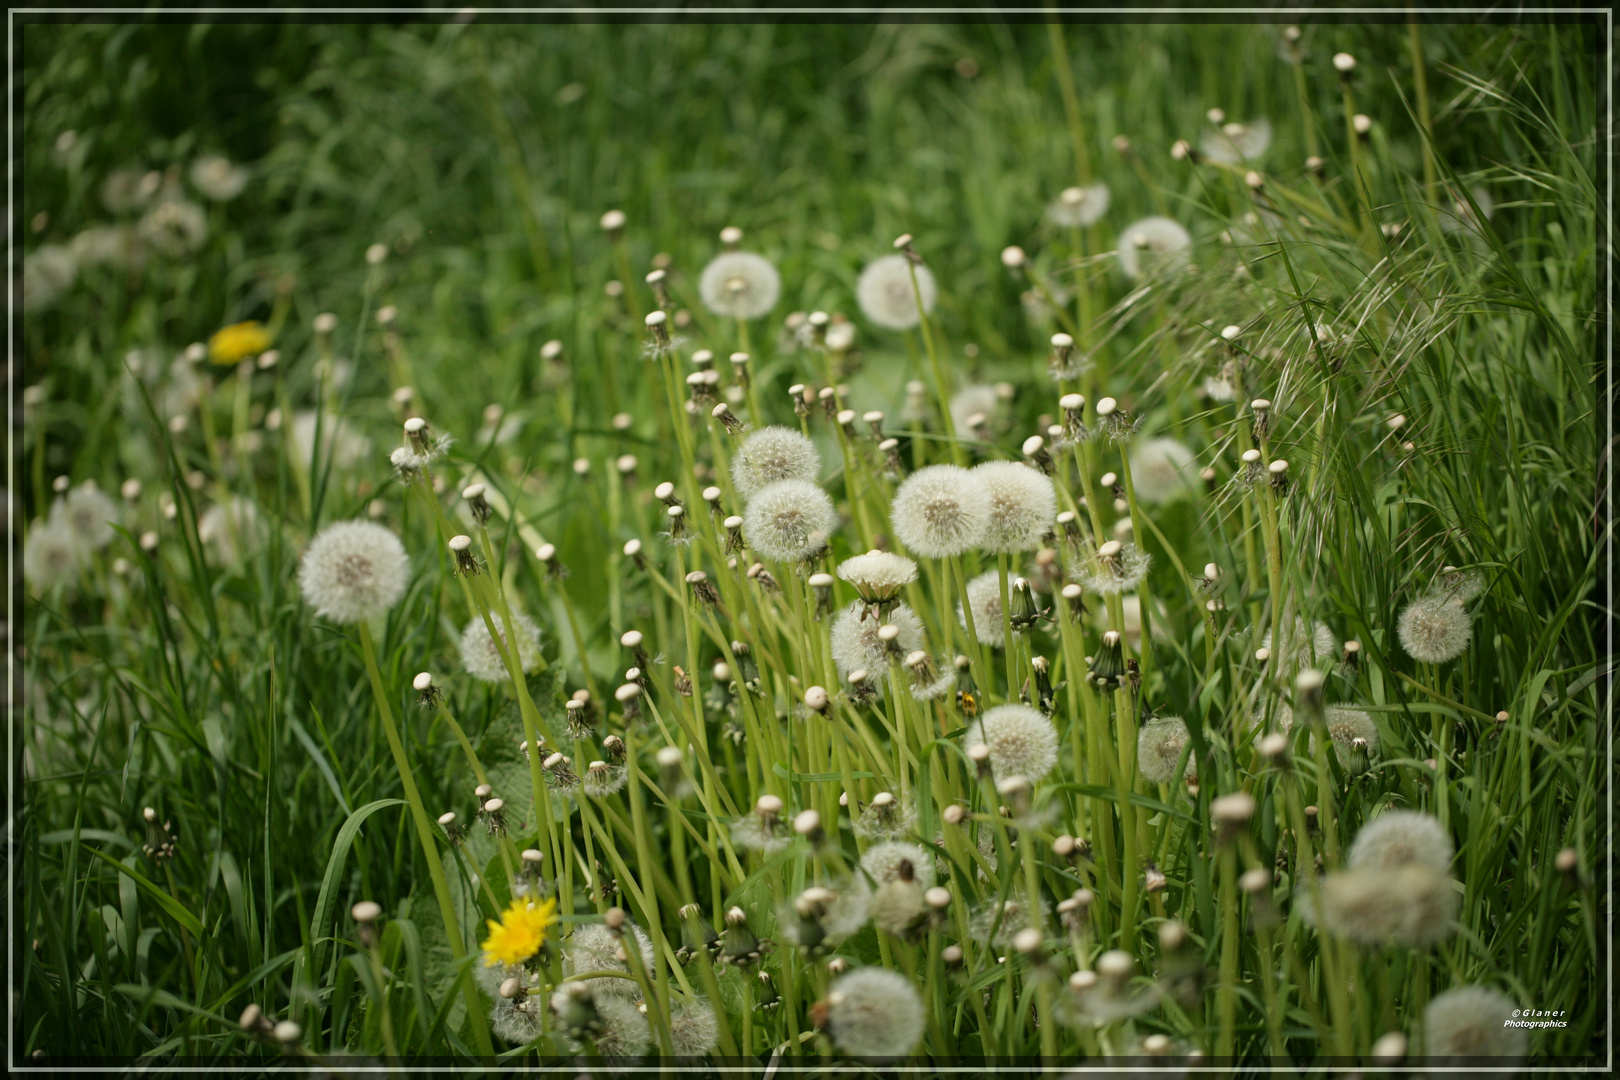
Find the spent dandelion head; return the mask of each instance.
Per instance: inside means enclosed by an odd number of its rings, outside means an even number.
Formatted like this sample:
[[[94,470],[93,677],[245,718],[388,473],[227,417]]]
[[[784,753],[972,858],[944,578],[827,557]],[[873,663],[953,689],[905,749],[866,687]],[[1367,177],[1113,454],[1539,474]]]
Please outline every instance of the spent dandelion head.
[[[749,499],[743,515],[742,531],[749,548],[762,557],[781,562],[799,562],[814,556],[824,548],[837,525],[837,514],[831,499],[816,483],[807,480],[785,479],[766,485]]]
[[[775,266],[761,255],[743,251],[727,251],[713,258],[705,267],[699,279],[699,292],[705,305],[716,314],[730,318],[753,319],[767,315],[775,306],[781,294],[781,278]]]
[[[880,609],[890,604],[906,586],[917,580],[918,570],[915,562],[903,556],[878,550],[872,550],[863,555],[852,556],[839,564],[836,570],[838,578],[851,584],[865,603]]]
[[[1039,471],[1020,462],[987,461],[972,469],[989,496],[989,514],[980,546],[990,552],[1009,553],[1032,550],[1038,547],[1052,527],[1057,511],[1056,493],[1052,481]]]
[[[968,470],[952,465],[933,465],[919,470],[902,482],[894,497],[891,509],[891,519],[896,536],[912,552],[925,558],[945,558],[959,555],[978,545],[989,526],[991,513],[990,495],[981,478]]]
[[[865,315],[874,323],[887,329],[902,330],[917,326],[920,320],[918,295],[923,311],[931,312],[935,304],[937,289],[934,277],[926,266],[909,263],[905,254],[889,254],[881,257],[868,264],[859,277],[856,290],[858,303]],[[912,283],[913,272],[916,278],[915,290]]]
[[[409,560],[397,535],[384,527],[368,521],[349,521],[330,525],[312,540],[300,563],[299,582],[303,596],[320,617],[343,623],[357,623],[381,614],[400,600],[409,584]]]

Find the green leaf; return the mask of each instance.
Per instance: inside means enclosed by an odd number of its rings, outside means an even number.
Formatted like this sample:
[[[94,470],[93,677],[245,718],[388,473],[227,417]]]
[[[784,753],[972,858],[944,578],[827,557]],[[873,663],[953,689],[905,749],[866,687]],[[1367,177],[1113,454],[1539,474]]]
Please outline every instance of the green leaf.
[[[317,973],[322,970],[322,949],[332,917],[331,909],[335,899],[336,886],[354,838],[365,820],[378,811],[389,807],[406,805],[404,800],[389,798],[374,801],[360,807],[348,817],[338,833],[327,865],[311,922],[309,937],[312,944],[311,970]]]
[[[97,849],[81,843],[84,850],[114,867],[121,873],[129,876],[184,928],[200,940],[204,935],[202,926],[198,919],[178,901],[132,868],[121,863]]]

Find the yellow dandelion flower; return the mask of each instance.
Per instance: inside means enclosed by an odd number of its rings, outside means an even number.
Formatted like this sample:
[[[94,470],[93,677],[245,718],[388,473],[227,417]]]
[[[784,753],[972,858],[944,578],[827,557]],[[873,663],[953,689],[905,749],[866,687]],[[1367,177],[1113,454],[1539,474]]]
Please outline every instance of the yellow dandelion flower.
[[[271,340],[263,325],[257,321],[249,320],[222,328],[210,338],[208,345],[210,359],[213,363],[224,366],[236,364],[242,360],[262,353],[270,347]]]
[[[548,898],[537,905],[523,899],[514,900],[499,921],[486,920],[490,931],[489,936],[482,944],[486,967],[498,964],[518,965],[538,953],[546,941],[548,929],[558,922],[555,898]]]

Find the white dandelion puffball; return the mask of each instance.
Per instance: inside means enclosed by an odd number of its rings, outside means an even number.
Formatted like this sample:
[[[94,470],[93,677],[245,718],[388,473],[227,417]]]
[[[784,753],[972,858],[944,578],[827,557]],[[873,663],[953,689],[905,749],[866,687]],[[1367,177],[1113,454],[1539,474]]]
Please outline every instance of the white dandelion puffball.
[[[816,483],[807,480],[787,479],[769,484],[750,498],[744,511],[742,530],[748,547],[763,558],[784,562],[798,561],[811,557],[824,548],[837,523],[837,514],[831,499]]]
[[[595,996],[594,1004],[602,1026],[594,1040],[596,1052],[605,1058],[644,1056],[652,1047],[652,1038],[649,1020],[638,1002],[616,997],[604,997],[599,994]],[[633,980],[603,979],[589,982],[624,982],[633,987]],[[583,1043],[570,1043],[575,1053],[583,1052]]]
[[[1189,734],[1185,721],[1178,717],[1157,717],[1142,726],[1138,739],[1138,768],[1143,778],[1153,783],[1168,783],[1174,778],[1178,762],[1189,741]],[[1197,779],[1197,758],[1188,752],[1184,776],[1188,779]]]
[[[602,923],[579,925],[563,945],[563,972],[565,977],[595,971],[629,972],[628,962],[619,958],[620,942],[618,937]],[[635,980],[605,977],[583,980],[599,1002],[608,998],[632,998],[640,992]],[[633,933],[634,941],[645,963],[654,955],[651,939],[643,929],[632,923],[627,923],[625,929]]]
[[[918,309],[918,296],[924,311],[932,312],[936,299],[937,289],[932,273],[923,265],[909,266],[906,255],[895,253],[876,259],[864,269],[857,283],[857,300],[866,317],[878,325],[889,329],[904,330],[919,325],[921,318]],[[912,282],[913,270],[916,278],[915,291]]]
[[[1004,461],[987,461],[975,467],[973,472],[982,482],[989,496],[990,512],[985,533],[980,542],[981,547],[990,552],[1007,553],[1031,550],[1040,547],[1057,514],[1057,499],[1052,481],[1038,470],[1020,462]]]
[[[1188,265],[1191,236],[1183,226],[1169,218],[1154,216],[1135,221],[1120,232],[1118,255],[1122,269],[1129,279],[1157,272],[1179,271]]]
[[[399,538],[385,527],[368,521],[349,521],[330,525],[312,540],[300,564],[299,581],[303,595],[318,616],[342,623],[356,623],[386,612],[402,597],[409,583],[409,559]]]
[[[202,157],[194,162],[190,170],[191,183],[206,197],[215,201],[228,201],[239,195],[247,183],[249,175],[247,170],[233,164],[226,158],[219,156]]]
[[[1085,187],[1072,187],[1064,190],[1047,208],[1046,213],[1049,220],[1062,227],[1083,227],[1092,225],[1106,213],[1110,202],[1110,193],[1106,184],[1098,183]]]
[[[26,586],[37,593],[74,580],[89,560],[90,550],[65,522],[54,519],[47,521],[36,521],[28,532],[23,549],[23,569]]]
[[[1307,623],[1303,617],[1295,617],[1292,631],[1285,640],[1289,665],[1294,668],[1305,666],[1320,666],[1335,662],[1338,658],[1338,643],[1330,628],[1323,622]],[[1262,638],[1262,647],[1273,651],[1273,634],[1269,630]]]
[[[1423,596],[1409,603],[1400,613],[1397,623],[1397,635],[1403,649],[1414,659],[1424,663],[1445,663],[1461,655],[1469,644],[1472,632],[1471,619],[1461,600],[1442,592]]]
[[[266,524],[251,501],[234,495],[223,501],[213,504],[199,517],[197,528],[199,540],[213,548],[223,563],[237,566],[260,544],[267,532]]]
[[[989,748],[992,773],[998,780],[1017,775],[1036,783],[1050,773],[1057,763],[1058,735],[1052,723],[1036,709],[1020,704],[1006,704],[988,710],[980,720],[974,722],[963,736],[963,744],[966,749],[981,743]]]
[[[1088,592],[1102,596],[1134,591],[1145,578],[1151,566],[1151,555],[1133,544],[1111,539],[1100,546],[1093,558],[1077,563],[1073,571],[1074,578]],[[1140,608],[1138,607],[1136,632],[1140,636]]]
[[[167,200],[157,204],[143,216],[137,227],[140,239],[151,248],[168,257],[177,258],[190,254],[200,248],[207,238],[208,227],[206,215],[202,208],[191,202],[183,200]]]
[[[913,1050],[922,1037],[925,1024],[924,1010],[916,990],[904,975],[881,968],[862,968],[842,976],[831,985],[827,998],[826,1030],[840,1051],[855,1057],[872,1059],[905,1057]]]
[[[980,643],[1001,649],[1005,643],[1005,630],[1003,626],[999,571],[989,571],[970,580],[966,585],[967,601],[971,609],[974,631]],[[957,608],[959,622],[965,630],[967,626],[967,618],[959,601]]]
[[[1376,756],[1380,743],[1380,734],[1371,714],[1364,710],[1340,706],[1329,706],[1325,711],[1325,726],[1342,765],[1348,765],[1353,749],[1352,743],[1358,739],[1364,741],[1369,756]]]
[[[968,431],[972,425],[970,421],[981,415],[987,419],[994,415],[1000,403],[1000,398],[994,386],[986,384],[969,384],[957,390],[950,399],[949,406],[954,428],[959,434]]]
[[[494,641],[482,616],[474,616],[464,629],[460,644],[460,651],[464,670],[484,682],[497,683],[508,679],[508,672]],[[540,631],[538,625],[526,615],[513,611],[512,616],[513,630],[518,640],[518,660],[523,671],[530,671],[538,664],[540,657]],[[504,647],[510,645],[503,619],[497,613],[492,617]]]
[[[29,311],[48,308],[73,285],[79,270],[79,259],[67,245],[46,244],[27,254],[23,261],[23,309]]]
[[[777,303],[781,290],[780,275],[772,263],[762,256],[750,252],[734,251],[720,254],[708,263],[700,276],[699,291],[705,305],[716,314],[732,318],[753,319],[768,314]]]
[[[1411,863],[1389,869],[1358,868],[1330,874],[1321,881],[1322,918],[1318,922],[1330,931],[1365,946],[1380,947],[1391,943],[1422,948],[1441,942],[1455,933],[1455,917],[1460,898],[1450,876],[1423,865]],[[1307,899],[1306,914],[1315,918]]]
[[[897,660],[922,647],[924,636],[923,624],[915,612],[905,603],[896,604],[885,616],[887,623],[898,627],[899,633],[892,644],[883,642],[879,633],[882,625],[876,617],[866,614],[866,604],[862,601],[854,601],[838,613],[830,630],[831,649],[841,680],[852,672],[865,669],[874,685],[881,685],[888,673],[891,650]]]
[[[302,410],[294,414],[289,430],[293,453],[306,465],[314,460],[316,428],[320,426],[322,456],[330,455],[332,466],[338,470],[353,470],[370,456],[373,449],[371,441],[354,430],[353,426],[334,417],[318,417],[316,410]]]
[[[1528,1053],[1528,1034],[1526,1029],[1506,1026],[1516,1011],[1514,1002],[1502,993],[1486,987],[1466,986],[1451,989],[1433,998],[1424,1012],[1424,1052],[1429,1057],[1499,1057],[1518,1060]]]
[[[902,841],[888,841],[870,846],[861,858],[861,867],[877,886],[903,880],[904,864],[909,864],[912,879],[924,890],[933,886],[935,879],[934,865],[931,855],[919,845]]]
[[[491,1029],[496,1036],[509,1044],[518,1045],[526,1044],[536,1038],[543,1030],[540,1010],[531,1002],[520,1004],[499,999],[490,1010]]]
[[[1140,440],[1133,445],[1130,456],[1130,470],[1135,495],[1139,501],[1154,505],[1166,503],[1195,491],[1199,476],[1193,452],[1178,440],[1166,438]]]
[[[99,550],[107,546],[116,536],[111,525],[121,518],[120,505],[93,483],[87,482],[67,492],[65,497],[54,504],[51,512],[53,520],[60,520],[88,548]]]
[[[788,479],[814,481],[818,479],[820,470],[819,454],[813,442],[801,432],[780,426],[769,426],[751,433],[744,439],[732,458],[731,467],[733,483],[739,495],[746,500],[769,484]]]
[[[923,468],[906,479],[895,493],[891,508],[891,520],[896,535],[904,546],[913,553],[928,558],[943,558],[959,555],[978,545],[990,522],[990,495],[981,478],[968,470],[952,465],[935,465]]]
[[[1258,118],[1246,124],[1230,122],[1206,131],[1199,144],[1203,156],[1218,164],[1235,165],[1258,160],[1270,145],[1272,132],[1269,119]]]
[[[901,589],[917,580],[918,570],[915,561],[893,553],[875,550],[862,555],[852,556],[839,564],[836,571],[838,577],[854,586],[862,599],[871,602],[885,601],[897,595]]]
[[[882,886],[875,891],[870,901],[870,913],[872,922],[877,929],[893,936],[904,937],[918,926],[929,911],[922,889],[914,882],[896,881]]]
[[[1412,863],[1423,865],[1441,873],[1448,873],[1454,850],[1450,836],[1436,817],[1416,811],[1394,809],[1385,811],[1359,831],[1349,851],[1348,862],[1350,867],[1384,869]]]
[[[686,998],[672,1002],[670,1020],[672,1052],[675,1057],[701,1057],[713,1051],[718,1043],[718,1023],[714,1010],[707,1000],[700,998]]]

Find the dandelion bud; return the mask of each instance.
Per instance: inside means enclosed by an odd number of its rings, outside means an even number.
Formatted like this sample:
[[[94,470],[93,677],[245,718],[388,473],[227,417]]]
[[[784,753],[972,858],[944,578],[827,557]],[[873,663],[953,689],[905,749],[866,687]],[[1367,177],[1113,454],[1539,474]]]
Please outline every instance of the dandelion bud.
[[[522,984],[518,977],[514,976],[505,980],[499,985],[498,992],[501,998],[508,1000],[518,997],[523,991]]]
[[[1021,955],[1032,955],[1039,951],[1042,945],[1042,934],[1038,928],[1031,926],[1022,929],[1014,936],[1013,943],[1014,947]]]
[[[945,808],[942,815],[945,823],[951,825],[959,825],[966,819],[968,812],[966,807],[958,803],[953,803]]]
[[[1332,63],[1335,69],[1343,75],[1348,75],[1356,69],[1357,62],[1354,56],[1346,52],[1338,52],[1332,58]]]
[[[1325,161],[1321,156],[1313,155],[1307,158],[1305,164],[1307,171],[1320,178],[1325,174]]]
[[[819,813],[813,809],[806,809],[795,816],[792,822],[794,832],[810,839],[812,844],[819,845],[825,838]]]
[[[1252,191],[1257,192],[1262,188],[1264,182],[1261,174],[1257,171],[1253,170],[1248,170],[1245,175],[1245,183]]]
[[[674,346],[667,327],[668,317],[664,311],[657,310],[648,314],[644,321],[651,337],[651,348],[658,353],[668,352]]]
[[[242,1012],[239,1023],[242,1030],[252,1033],[261,1033],[267,1023],[260,1006],[256,1003],[250,1003]]]
[[[1069,606],[1070,611],[1073,617],[1078,619],[1084,616],[1086,611],[1082,587],[1077,584],[1069,583],[1061,590],[1061,594]]]
[[[1187,140],[1176,140],[1172,145],[1170,152],[1172,159],[1178,161],[1188,160],[1190,158],[1195,158],[1194,152],[1190,144]]]
[[[882,442],[882,425],[885,415],[882,411],[872,410],[864,413],[861,418],[868,426],[868,432],[873,441]]]
[[[1009,612],[1009,621],[1015,631],[1027,633],[1041,617],[1030,583],[1026,578],[1018,577],[1012,583]]]
[[[1260,754],[1278,768],[1286,769],[1288,765],[1286,754],[1288,747],[1288,738],[1286,734],[1279,732],[1274,732],[1264,736],[1257,742],[1256,747]]]
[[[1215,798],[1211,803],[1210,810],[1211,819],[1217,826],[1218,841],[1222,843],[1229,842],[1243,826],[1251,820],[1257,807],[1254,797],[1248,793],[1240,791]]]
[[[1005,247],[1001,253],[1001,261],[1007,269],[1016,271],[1022,268],[1027,260],[1026,254],[1022,248],[1015,245]]]
[[[1370,131],[1372,125],[1372,121],[1370,117],[1364,114],[1355,114],[1352,118],[1352,127],[1356,134],[1360,136],[1366,136]]]
[[[283,1020],[274,1025],[272,1034],[277,1041],[289,1045],[296,1044],[302,1037],[302,1027],[297,1023],[290,1020]],[[381,260],[371,260],[371,249],[367,250],[368,261],[376,262]],[[374,249],[382,245],[373,245]]]
[[[148,823],[156,823],[158,814],[153,807],[145,807],[142,812],[143,819]]]
[[[437,819],[439,826],[448,828],[455,823],[457,815],[453,812],[446,812]]]
[[[819,686],[812,686],[805,691],[803,699],[806,708],[817,714],[824,714],[829,704],[830,698],[826,689]]]
[[[1255,868],[1244,872],[1239,879],[1239,888],[1248,895],[1256,895],[1269,889],[1272,882],[1271,874],[1263,868]]]
[[[1103,633],[1101,645],[1090,666],[1090,675],[1100,690],[1118,689],[1125,671],[1121,634],[1111,630]]]

